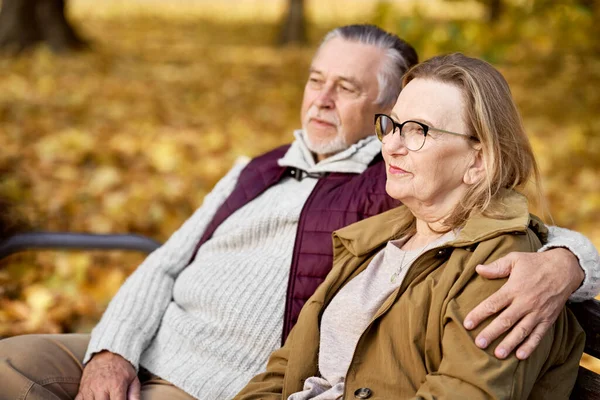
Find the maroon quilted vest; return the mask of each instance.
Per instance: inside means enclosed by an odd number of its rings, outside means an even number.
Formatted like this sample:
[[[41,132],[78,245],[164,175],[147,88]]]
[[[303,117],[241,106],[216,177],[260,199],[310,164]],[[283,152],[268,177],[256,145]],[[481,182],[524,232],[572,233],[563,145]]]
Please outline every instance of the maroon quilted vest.
[[[303,208],[299,220],[290,271],[282,336],[282,344],[297,320],[301,308],[323,280],[332,267],[332,231],[400,205],[399,202],[388,196],[385,190],[386,173],[382,158],[379,154],[362,174],[342,173],[329,173],[321,176]],[[285,145],[254,159],[243,170],[233,191],[218,210],[196,247],[192,262],[199,247],[209,239],[221,223],[237,210],[286,177],[292,176],[298,179],[302,173],[296,169],[278,166],[277,162],[286,152],[290,145]]]

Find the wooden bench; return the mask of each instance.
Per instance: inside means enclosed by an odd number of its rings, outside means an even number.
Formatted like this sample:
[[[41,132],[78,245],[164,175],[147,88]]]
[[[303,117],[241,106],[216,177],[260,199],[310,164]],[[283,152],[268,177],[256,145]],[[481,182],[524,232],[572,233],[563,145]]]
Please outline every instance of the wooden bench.
[[[596,300],[589,300],[581,303],[573,303],[568,306],[575,315],[586,334],[586,343],[584,352],[593,357],[600,359],[600,302]],[[585,368],[580,366],[576,384],[570,398],[573,400],[596,400],[600,399],[600,375]]]

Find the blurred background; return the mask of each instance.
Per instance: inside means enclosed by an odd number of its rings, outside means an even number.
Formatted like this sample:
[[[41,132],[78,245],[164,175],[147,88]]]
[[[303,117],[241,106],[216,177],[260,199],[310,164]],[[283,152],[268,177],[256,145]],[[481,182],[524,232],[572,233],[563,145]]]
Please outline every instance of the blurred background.
[[[470,0],[373,1],[359,0],[161,0],[0,0],[0,241],[15,232],[37,230],[143,234],[162,242],[201,204],[203,198],[239,155],[253,156],[292,140],[292,130],[299,127],[299,111],[309,62],[320,39],[330,28],[347,23],[374,23],[401,36],[415,46],[422,60],[440,53],[458,51],[487,60],[499,68],[509,81],[542,170],[545,190],[555,224],[585,233],[600,248],[600,5],[595,0]],[[0,261],[0,336],[37,332],[88,332],[127,276],[145,256],[126,252],[73,252],[45,251],[21,253]]]

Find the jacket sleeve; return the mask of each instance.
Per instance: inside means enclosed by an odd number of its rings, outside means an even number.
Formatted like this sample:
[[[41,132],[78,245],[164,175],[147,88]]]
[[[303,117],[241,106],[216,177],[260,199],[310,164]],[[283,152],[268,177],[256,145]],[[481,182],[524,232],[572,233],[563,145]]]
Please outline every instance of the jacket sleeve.
[[[542,339],[538,347],[527,360],[521,361],[512,354],[505,360],[499,360],[494,355],[494,349],[507,334],[503,335],[483,350],[475,345],[474,340],[478,333],[492,321],[489,319],[475,331],[467,331],[462,323],[469,311],[499,288],[506,280],[488,280],[479,276],[474,269],[477,264],[491,262],[513,251],[535,251],[540,245],[532,231],[528,231],[528,235],[507,235],[494,239],[493,251],[489,251],[490,247],[485,246],[487,254],[480,254],[477,249],[466,262],[465,269],[459,280],[456,290],[450,294],[441,318],[442,340],[441,344],[443,357],[437,371],[427,375],[423,384],[419,387],[415,399],[507,399],[536,398],[531,393],[534,384],[543,378],[548,392],[553,394],[552,398],[567,399],[574,384],[583,347],[584,335],[571,314],[564,308],[555,324]]]
[[[93,330],[84,360],[86,364],[94,354],[103,350],[107,350],[120,355],[127,359],[137,370],[141,355],[156,332],[172,296],[172,289],[177,276],[187,264],[198,241],[217,210],[233,190],[241,171],[247,162],[241,161],[235,164],[225,177],[220,180],[212,191],[205,198],[203,204],[169,239],[166,243],[149,255],[124,283],[108,306],[99,323]]]
[[[559,247],[563,247],[569,250],[578,258],[580,266],[586,275],[581,286],[571,295],[569,300],[574,301],[583,301],[593,298],[600,293],[600,255],[589,239],[580,233],[563,228],[552,226],[548,227],[549,232],[547,243],[538,251],[544,251]]]
[[[296,328],[294,326],[288,336],[283,347],[273,352],[268,360],[266,371],[254,377],[250,381],[234,398],[234,400],[277,400],[282,399],[283,391],[284,379],[289,359],[290,349],[294,342]]]

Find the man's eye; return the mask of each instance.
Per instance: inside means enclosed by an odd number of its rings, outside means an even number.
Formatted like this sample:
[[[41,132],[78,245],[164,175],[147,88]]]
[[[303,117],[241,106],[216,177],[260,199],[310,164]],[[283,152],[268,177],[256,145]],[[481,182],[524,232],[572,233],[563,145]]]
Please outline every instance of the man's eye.
[[[344,92],[351,93],[353,93],[355,91],[354,88],[346,86],[340,86],[340,90]]]

